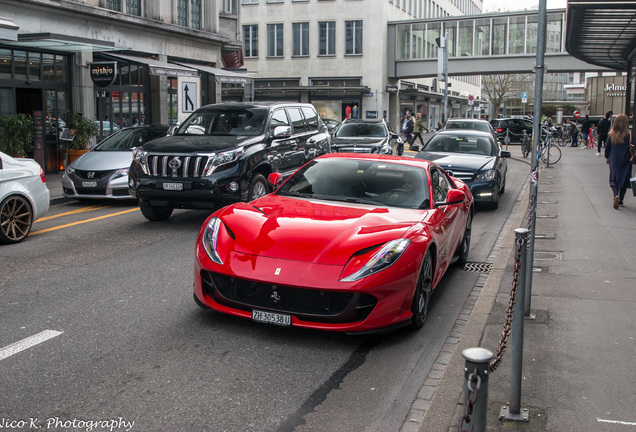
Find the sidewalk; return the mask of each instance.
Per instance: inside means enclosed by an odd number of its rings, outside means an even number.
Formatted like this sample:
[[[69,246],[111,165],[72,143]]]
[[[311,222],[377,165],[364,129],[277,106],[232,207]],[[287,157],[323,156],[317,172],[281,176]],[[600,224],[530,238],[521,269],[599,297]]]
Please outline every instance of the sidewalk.
[[[540,169],[536,216],[531,307],[531,314],[537,318],[524,320],[521,408],[529,410],[529,422],[499,421],[500,411],[513,397],[510,386],[512,341],[511,335],[502,362],[489,378],[487,431],[517,430],[536,431],[636,431],[636,369],[633,365],[636,358],[636,199],[628,189],[625,206],[615,210],[612,205],[612,193],[608,183],[608,168],[602,156],[595,156],[596,150],[564,147],[561,162],[547,169],[543,163]],[[420,405],[424,412],[418,431],[438,431],[457,430],[463,413],[464,360],[461,351],[473,347],[483,347],[495,353],[501,336],[513,281],[515,228],[526,228],[529,184],[520,197],[520,205],[503,241],[491,271],[477,296],[460,338],[456,344],[441,376],[431,375],[422,388]],[[509,146],[513,156],[521,158],[519,146]],[[402,431],[409,430],[407,420]]]

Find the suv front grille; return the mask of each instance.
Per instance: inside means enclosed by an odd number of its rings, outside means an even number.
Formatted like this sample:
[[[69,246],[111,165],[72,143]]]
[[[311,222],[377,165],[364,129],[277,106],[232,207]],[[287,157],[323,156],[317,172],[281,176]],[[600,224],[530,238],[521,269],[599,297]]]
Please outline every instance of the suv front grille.
[[[146,156],[150,175],[154,177],[177,177],[181,178],[192,177],[202,177],[209,158],[208,156],[172,155],[151,155]]]
[[[202,290],[220,304],[242,310],[249,311],[253,308],[257,308],[293,314],[304,320],[316,322],[339,323],[358,322],[364,320],[371,312],[377,303],[377,298],[367,294],[340,292],[326,290],[306,289],[288,286],[267,284],[234,277],[230,277],[206,271],[201,271]]]

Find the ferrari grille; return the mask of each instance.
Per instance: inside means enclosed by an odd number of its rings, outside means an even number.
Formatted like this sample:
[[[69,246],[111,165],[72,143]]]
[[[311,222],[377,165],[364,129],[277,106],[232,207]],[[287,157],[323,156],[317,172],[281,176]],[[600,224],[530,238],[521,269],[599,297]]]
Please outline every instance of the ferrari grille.
[[[156,155],[150,154],[147,158],[148,167],[151,176],[156,177],[174,177],[178,178],[197,177],[201,177],[203,173],[209,158],[208,156],[174,155]]]
[[[299,318],[308,321],[330,323],[346,323],[362,321],[369,315],[377,303],[377,299],[371,295],[356,293],[296,288],[288,286],[267,284],[203,271],[201,275],[203,291],[217,302],[226,306],[248,311],[256,308],[293,314]]]

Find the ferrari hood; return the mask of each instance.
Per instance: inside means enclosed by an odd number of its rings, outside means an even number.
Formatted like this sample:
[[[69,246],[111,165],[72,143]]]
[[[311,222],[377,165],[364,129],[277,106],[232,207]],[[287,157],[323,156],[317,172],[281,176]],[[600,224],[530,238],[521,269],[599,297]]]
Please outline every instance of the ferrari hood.
[[[272,194],[249,203],[240,203],[227,207],[217,214],[234,236],[234,251],[257,256],[300,261],[331,265],[345,265],[351,256],[357,252],[402,237],[415,224],[419,223],[424,216],[425,211],[346,204],[325,201],[293,199]]]
[[[456,153],[432,152],[423,151],[417,155],[417,158],[433,161],[445,169],[464,169],[473,171],[477,171],[492,168],[496,159],[494,156]]]

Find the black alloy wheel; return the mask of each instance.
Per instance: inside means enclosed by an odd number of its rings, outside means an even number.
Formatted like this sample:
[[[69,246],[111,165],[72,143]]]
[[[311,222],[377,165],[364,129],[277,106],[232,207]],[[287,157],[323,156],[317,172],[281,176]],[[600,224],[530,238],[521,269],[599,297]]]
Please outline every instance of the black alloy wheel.
[[[433,272],[433,261],[429,250],[427,251],[422,264],[422,268],[415,290],[411,307],[412,315],[410,326],[413,329],[420,329],[424,324],[428,315],[428,309],[432,290]]]
[[[30,232],[33,221],[33,211],[28,201],[22,196],[15,195],[7,197],[0,205],[0,243],[11,244],[20,242],[26,238]]]

